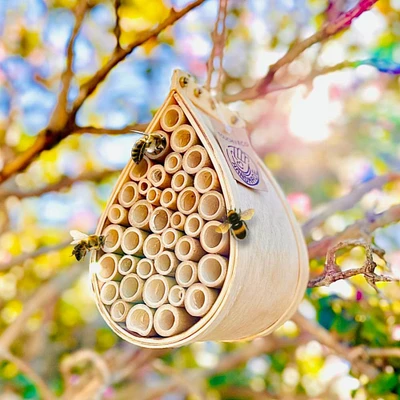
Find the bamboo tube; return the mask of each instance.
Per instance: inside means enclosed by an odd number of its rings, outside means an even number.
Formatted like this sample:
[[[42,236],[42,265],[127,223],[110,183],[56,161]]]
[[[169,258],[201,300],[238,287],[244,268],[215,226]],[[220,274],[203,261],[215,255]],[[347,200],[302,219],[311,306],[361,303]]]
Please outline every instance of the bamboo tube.
[[[140,229],[149,230],[149,224],[152,213],[155,207],[146,200],[140,200],[134,204],[130,209],[128,214],[128,218],[131,225]]]
[[[162,193],[162,190],[154,187],[151,187],[147,193],[146,198],[146,199],[149,203],[153,205],[158,206],[160,205],[160,201]]]
[[[198,207],[198,212],[202,218],[209,221],[213,220],[217,220],[222,221],[226,216],[226,210],[225,205],[224,198],[222,194],[216,191],[211,191],[206,193],[201,196],[200,201]]]
[[[157,234],[150,234],[146,239],[143,246],[143,252],[146,257],[150,259],[155,259],[155,257],[161,253],[164,249],[161,239],[161,236]]]
[[[186,216],[180,212],[179,211],[172,213],[170,224],[171,222],[171,227],[179,231],[183,231],[184,229],[184,225],[186,220]]]
[[[160,202],[162,206],[171,210],[177,210],[177,199],[178,195],[177,194],[173,189],[169,188],[163,190],[160,200]]]
[[[139,262],[137,266],[137,275],[141,278],[145,280],[156,273],[153,260],[147,259],[148,258],[144,258],[139,261]]]
[[[165,110],[160,119],[160,123],[163,130],[167,132],[171,132],[186,122],[187,120],[182,110],[179,106],[175,105],[169,105]]]
[[[186,330],[193,325],[197,320],[191,316],[182,308],[173,307],[172,305],[166,304],[161,307],[155,312],[154,319],[154,329],[160,336],[165,337],[169,337],[180,333]]]
[[[186,172],[181,170],[177,172],[172,176],[171,184],[171,188],[176,192],[181,192],[184,188],[189,187],[193,185],[193,177],[192,177]]]
[[[199,214],[195,213],[188,215],[184,226],[184,230],[187,235],[198,239],[205,223],[203,219],[201,218]]]
[[[142,160],[137,164],[133,163],[132,167],[129,173],[129,177],[134,181],[139,181],[144,178],[145,178],[148,173],[149,170],[153,164],[153,163],[150,159],[145,156],[144,156]]]
[[[125,231],[125,228],[119,225],[112,224],[109,225],[103,230],[102,235],[106,237],[103,247],[104,252],[113,253],[121,253],[121,245],[122,237]]]
[[[200,317],[204,316],[210,309],[218,296],[219,292],[218,290],[212,289],[200,283],[196,283],[189,287],[186,292],[184,301],[186,310],[189,314],[193,316]]]
[[[130,255],[125,255],[119,260],[118,267],[118,272],[122,275],[127,275],[131,273],[136,273],[137,265],[140,260],[140,258]]]
[[[174,130],[171,136],[171,147],[175,152],[182,153],[186,152],[190,148],[200,143],[199,139],[196,134],[194,130],[190,125],[184,124]]]
[[[108,218],[112,224],[116,224],[120,225],[127,226],[129,225],[128,216],[128,212],[124,207],[119,204],[113,204],[109,209],[108,214]]]
[[[180,286],[176,285],[171,288],[168,296],[168,300],[171,305],[175,307],[184,307],[184,298],[186,290]]]
[[[128,330],[132,332],[136,333],[144,337],[153,336],[157,335],[153,327],[154,315],[155,311],[143,304],[137,304],[130,309],[126,318],[126,325]]]
[[[168,295],[171,287],[176,285],[176,281],[172,277],[168,277],[161,275],[157,274],[151,276],[144,284],[143,296],[143,300],[146,305],[152,308],[158,308],[163,304],[167,303],[168,299]]]
[[[186,261],[190,260],[195,261],[199,261],[200,259],[205,253],[198,240],[188,236],[182,236],[178,241],[175,248],[175,253],[177,257],[180,261]]]
[[[205,224],[200,235],[200,242],[204,250],[208,253],[216,253],[221,254],[226,256],[229,255],[230,245],[230,237],[229,232],[224,234],[217,232],[216,228],[221,224],[217,221],[210,221]]]
[[[140,194],[145,198],[149,190],[152,186],[151,182],[147,179],[141,179],[138,183],[138,190]]]
[[[167,229],[170,225],[170,218],[172,214],[171,210],[168,209],[160,206],[160,207],[155,208],[150,218],[150,222],[149,224],[150,228],[153,233],[160,234]]]
[[[201,258],[198,264],[198,275],[200,282],[209,287],[214,288],[221,288],[225,280],[227,272],[228,264],[228,260],[220,255],[216,254],[208,254]]]
[[[183,236],[183,233],[173,228],[168,228],[162,233],[161,238],[163,244],[165,249],[174,249],[177,242],[180,237]]]
[[[177,202],[178,210],[184,214],[187,215],[191,214],[197,211],[200,199],[200,195],[194,187],[186,187],[183,191],[179,193]]]
[[[109,253],[104,253],[98,262],[99,266],[97,273],[98,281],[104,282],[114,280],[119,281],[122,277],[118,270],[118,263],[121,258],[121,256],[115,254]]]
[[[212,165],[211,161],[205,148],[199,145],[196,145],[187,150],[183,157],[182,167],[187,173],[191,174],[195,174],[205,167],[211,167]]]
[[[148,178],[154,187],[158,187],[158,188],[162,189],[170,187],[171,183],[171,175],[167,173],[166,172],[163,166],[159,164],[157,164],[152,166],[148,172]]]
[[[178,266],[175,275],[176,280],[179,285],[185,288],[189,287],[198,281],[198,264],[193,261],[182,261]]]
[[[164,164],[165,171],[170,174],[174,174],[181,169],[182,165],[183,156],[179,153],[175,152],[172,152],[166,156]]]
[[[158,273],[162,275],[172,276],[173,277],[175,276],[175,272],[179,264],[179,261],[174,253],[170,251],[165,250],[156,257],[154,263],[155,268]]]
[[[110,305],[114,303],[119,297],[119,282],[111,281],[107,281],[109,282],[105,282],[101,288],[100,293],[100,298],[103,304],[108,305]]]
[[[151,153],[147,151],[146,153],[147,157],[151,160],[156,160],[160,161],[164,160],[166,156],[170,153],[171,149],[170,144],[170,138],[168,134],[161,130],[154,132],[165,137],[166,141],[166,145],[164,149],[159,153],[157,154]]]
[[[128,302],[141,302],[143,297],[143,293],[144,281],[136,274],[130,274],[125,276],[122,280],[120,284],[120,297],[124,300]]]
[[[122,186],[121,190],[118,195],[118,202],[124,207],[128,208],[130,207],[137,201],[141,198],[141,196],[138,190],[138,186],[136,182],[128,181]]]
[[[202,194],[208,192],[212,190],[221,190],[220,185],[218,177],[216,171],[209,167],[205,167],[196,173],[194,180],[194,186],[198,192]]]
[[[124,253],[130,255],[134,254],[137,255],[143,255],[143,249],[145,241],[149,234],[135,227],[130,227],[125,230],[122,240],[121,246]]]
[[[120,299],[120,300],[115,301],[111,306],[110,313],[112,319],[116,322],[124,322],[126,319],[128,313],[132,306],[132,305]]]

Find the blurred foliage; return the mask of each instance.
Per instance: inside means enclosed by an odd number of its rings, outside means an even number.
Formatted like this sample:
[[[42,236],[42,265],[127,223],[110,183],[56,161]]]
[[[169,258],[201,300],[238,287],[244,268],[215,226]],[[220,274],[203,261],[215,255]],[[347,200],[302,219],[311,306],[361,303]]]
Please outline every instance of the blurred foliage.
[[[324,43],[312,47],[277,76],[277,83],[287,85],[298,81],[313,70],[334,65],[346,60],[359,60],[357,68],[338,71],[290,89],[272,93],[264,99],[232,106],[243,114],[252,126],[252,140],[255,148],[282,185],[299,220],[303,222],[318,205],[344,194],[359,184],[399,167],[400,119],[398,109],[400,98],[400,5],[398,1],[380,0],[375,8],[358,18],[347,31]],[[74,21],[72,10],[77,0],[0,0],[0,168],[32,144],[39,130],[46,126],[55,103],[67,43]],[[270,353],[255,357],[229,371],[207,376],[205,380],[209,399],[239,399],[254,398],[261,393],[323,399],[397,399],[400,394],[400,360],[378,358],[376,362],[382,372],[374,381],[354,375],[349,362],[327,351],[317,341],[304,342],[294,322],[288,322],[273,335],[291,344]],[[217,11],[217,2],[210,0],[137,50],[115,69],[78,113],[78,124],[118,129],[134,122],[148,122],[168,92],[172,69],[183,68],[203,81],[212,44],[210,38]],[[287,1],[231,0],[227,22],[228,34],[224,65],[226,74],[225,93],[234,93],[255,83],[288,48],[321,27],[327,19],[327,2],[316,0]],[[64,388],[59,368],[62,358],[78,349],[91,348],[103,354],[109,349],[122,347],[123,343],[103,322],[91,298],[86,266],[82,263],[82,277],[27,320],[22,333],[13,343],[11,350],[32,365],[56,393],[61,394]],[[0,260],[5,264],[21,254],[68,240],[69,229],[93,231],[117,177],[111,176],[98,182],[82,181],[60,191],[22,199],[14,195],[0,200]],[[358,276],[348,282],[340,281],[329,287],[308,290],[301,311],[310,318],[314,318],[335,337],[351,346],[398,347],[400,338],[400,295],[396,284],[383,284],[379,296]],[[129,134],[118,136],[75,135],[68,138],[55,148],[45,152],[25,171],[3,185],[2,189],[24,192],[57,182],[63,177],[78,178],[83,172],[122,168],[129,158],[129,150],[135,137]],[[74,261],[67,248],[30,259],[0,272],[0,333],[11,325],[43,284],[73,267]],[[113,4],[107,0],[93,0],[75,45],[74,78],[69,95],[70,100],[76,96],[78,88],[105,62],[115,46]],[[183,0],[122,0],[119,12],[122,48],[139,34],[167,17],[171,4],[178,9],[188,2]],[[372,210],[378,212],[400,202],[399,182],[368,193],[354,209],[331,216],[312,235],[314,240],[340,231]],[[179,370],[211,370],[225,356],[241,348],[246,344],[197,343],[164,356],[162,361]],[[3,360],[0,364],[0,399],[39,399],[38,388],[12,363]],[[398,225],[377,231],[375,242],[386,250],[394,276],[400,278],[400,238]],[[364,254],[356,249],[340,258],[340,264],[344,269],[361,265]],[[311,260],[312,272],[322,272],[322,260]],[[115,386],[108,398],[118,398],[125,382]],[[355,2],[343,1],[344,10]],[[177,392],[173,399],[185,398]]]

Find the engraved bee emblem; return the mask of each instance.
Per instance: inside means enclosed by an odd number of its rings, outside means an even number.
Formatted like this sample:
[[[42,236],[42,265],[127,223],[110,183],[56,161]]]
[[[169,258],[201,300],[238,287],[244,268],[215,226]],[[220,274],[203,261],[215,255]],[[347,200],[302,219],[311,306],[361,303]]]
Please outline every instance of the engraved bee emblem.
[[[226,152],[227,156],[232,166],[237,174],[247,185],[252,186],[256,186],[260,180],[258,171],[256,166],[253,161],[246,152],[239,148],[231,145],[226,147]]]

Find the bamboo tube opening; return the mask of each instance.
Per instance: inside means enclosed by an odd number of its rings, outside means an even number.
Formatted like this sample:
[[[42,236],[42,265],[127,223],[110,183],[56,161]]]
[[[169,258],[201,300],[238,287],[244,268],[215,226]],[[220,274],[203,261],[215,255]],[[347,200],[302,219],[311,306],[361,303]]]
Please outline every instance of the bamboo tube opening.
[[[203,194],[200,199],[198,207],[198,211],[201,217],[206,220],[210,221],[211,220],[224,220],[226,213],[224,199],[222,194],[216,191],[210,191],[210,192]]]
[[[110,311],[111,318],[116,322],[124,322],[131,307],[132,306],[122,300],[116,300],[112,305]]]
[[[157,154],[151,153],[148,150],[146,153],[147,157],[151,160],[164,160],[167,154],[170,153],[171,148],[170,147],[170,140],[169,135],[164,132],[164,131],[159,130],[155,132],[154,132],[164,137],[166,141],[166,144],[164,148],[161,152]]]
[[[133,163],[132,167],[129,173],[129,177],[134,181],[140,181],[140,179],[145,178],[148,171],[152,165],[153,164],[151,160],[149,160],[145,155],[142,160],[137,164]]]
[[[148,191],[146,197],[146,199],[150,204],[155,205],[160,205],[160,201],[162,193],[163,192],[159,189],[154,187],[151,187]]]
[[[145,280],[147,279],[154,274],[155,274],[155,270],[154,265],[152,260],[144,258],[140,260],[137,266],[137,271],[136,271],[139,277]]]
[[[166,229],[169,227],[170,223],[170,219],[172,212],[166,208],[164,207],[159,207],[155,209],[154,210],[150,219],[150,227],[151,231],[155,233],[160,234]]]
[[[147,230],[149,229],[149,223],[152,213],[154,209],[153,205],[146,200],[140,200],[131,207],[129,211],[128,218],[131,225],[135,227],[140,228]]]
[[[185,124],[175,129],[171,136],[171,146],[174,151],[179,153],[183,153],[187,151],[191,147],[198,144],[199,140],[193,128],[189,125]]]
[[[118,263],[121,257],[111,253],[105,253],[98,261],[100,267],[97,272],[97,276],[100,282],[104,282],[114,280],[120,280],[122,276],[118,271]]]
[[[179,193],[177,202],[178,210],[184,214],[188,215],[193,213],[196,212],[199,204],[200,199],[200,195],[194,187],[187,187],[180,193]]]
[[[154,329],[160,336],[165,337],[169,337],[180,333],[184,331],[194,324],[196,319],[192,317],[182,308],[178,308],[173,306],[169,304],[165,304],[159,308],[156,312],[154,316]]]
[[[182,155],[176,152],[171,152],[173,153],[168,154],[166,158],[164,163],[164,167],[167,173],[172,174],[176,173],[177,171],[181,169],[182,163],[183,158]]]
[[[186,122],[186,118],[182,110],[179,106],[175,105],[169,105],[171,106],[167,107],[160,119],[160,123],[163,130],[169,132],[171,132],[179,126],[185,123]]]
[[[198,266],[196,262],[190,261],[184,261],[179,264],[176,271],[175,277],[179,285],[185,288],[189,287],[198,281]]]
[[[179,231],[183,231],[184,229],[184,225],[186,220],[186,216],[180,212],[179,211],[174,213],[173,213],[171,217],[171,227]]]
[[[125,276],[122,280],[120,284],[120,295],[122,299],[128,302],[137,302],[142,300],[144,282],[138,275],[134,274],[130,274]]]
[[[148,173],[148,178],[154,187],[162,188],[166,188],[170,186],[171,180],[171,175],[167,174],[163,166],[159,164],[158,164],[151,167]]]
[[[129,181],[130,182],[126,182],[122,187],[121,190],[118,195],[118,202],[124,207],[128,208],[130,207],[141,197],[139,193],[137,183]]]
[[[186,172],[181,170],[181,171],[176,172],[173,176],[171,181],[171,185],[172,189],[176,192],[181,192],[184,188],[189,187],[194,184],[193,183],[193,178]]]
[[[212,168],[206,167],[200,170],[195,176],[194,181],[194,187],[202,194],[212,190],[220,190],[220,185],[217,174]]]
[[[131,308],[127,315],[126,320],[127,329],[140,335],[144,337],[152,336],[156,333],[153,328],[154,312],[150,308],[143,304],[138,304]]]
[[[170,290],[168,298],[169,303],[173,306],[178,307],[184,307],[184,301],[185,289],[178,285],[174,285]]]
[[[186,290],[184,304],[185,302],[185,307],[188,313],[193,316],[200,317],[204,316],[210,309],[214,303],[219,293],[216,289],[211,289],[200,283],[196,283]]]
[[[126,229],[123,236],[121,245],[123,252],[129,255],[133,254],[142,255],[143,253],[143,248],[145,240],[148,235],[148,233],[141,230],[135,227],[131,227]]]
[[[158,255],[164,250],[160,235],[154,234],[150,234],[146,239],[143,246],[143,251],[145,256],[150,259],[153,259]]]
[[[169,251],[164,251],[158,255],[155,259],[154,265],[156,270],[159,274],[164,275],[174,276],[176,270],[179,263],[179,261],[173,252]]]
[[[114,281],[109,281],[104,283],[104,284],[101,288],[100,294],[100,298],[103,304],[107,305],[111,305],[113,303],[118,299],[119,295],[119,283]]]
[[[161,205],[169,209],[176,210],[177,208],[177,199],[178,195],[177,194],[173,189],[169,188],[166,188],[162,193],[160,200]]]
[[[195,174],[203,168],[207,167],[212,165],[210,159],[206,150],[201,145],[196,145],[187,150],[188,151],[184,154],[182,166],[185,171],[190,174]]]
[[[182,232],[175,230],[177,229],[171,228],[169,228],[163,232],[161,236],[162,242],[163,244],[166,249],[174,249],[177,242],[182,235],[183,235]]]
[[[171,287],[177,284],[176,283],[175,279],[161,275],[156,274],[152,276],[145,282],[143,294],[143,300],[145,304],[152,308],[157,308],[168,301],[168,295]]]
[[[229,233],[224,234],[217,232],[216,228],[221,224],[217,221],[210,221],[204,226],[200,235],[200,241],[202,246],[206,252],[211,253],[216,253],[224,255],[229,255]]]
[[[121,275],[127,275],[131,273],[135,273],[136,271],[137,265],[140,259],[131,255],[124,255],[119,261],[118,266],[118,270]]]
[[[119,225],[117,225],[111,224],[113,225],[108,225],[103,231],[102,235],[106,236],[105,243],[103,246],[103,250],[106,252],[112,253],[120,251],[121,247],[121,245],[122,237],[125,231],[125,228]]]
[[[186,220],[184,227],[185,233],[189,236],[197,238],[200,237],[201,230],[202,230],[204,225],[204,221],[200,216],[199,214],[195,213],[190,215],[189,215]]]
[[[200,282],[209,287],[216,288],[221,288],[224,282],[227,272],[227,268],[228,264],[227,259],[217,254],[208,254],[201,258],[198,264],[198,275]]]
[[[190,260],[197,261],[206,253],[202,248],[198,240],[188,236],[182,236],[178,241],[175,250],[176,255],[178,259],[182,261],[186,261]]]
[[[117,224],[126,226],[129,224],[128,219],[128,211],[123,207],[119,204],[113,204],[110,208],[108,214],[108,218],[112,224]]]
[[[151,187],[151,184],[149,180],[147,179],[143,179],[139,181],[138,186],[138,190],[141,195],[146,196],[148,192]]]

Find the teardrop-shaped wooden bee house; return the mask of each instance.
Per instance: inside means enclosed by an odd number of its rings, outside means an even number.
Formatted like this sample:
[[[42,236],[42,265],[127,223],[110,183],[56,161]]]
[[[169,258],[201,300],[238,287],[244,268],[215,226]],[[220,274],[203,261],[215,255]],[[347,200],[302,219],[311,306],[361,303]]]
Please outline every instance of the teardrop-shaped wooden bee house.
[[[94,251],[91,256],[91,278],[98,308],[109,326],[123,339],[140,346],[154,348],[175,347],[198,341],[212,340],[225,341],[245,340],[268,334],[284,323],[295,311],[304,294],[308,278],[308,258],[303,236],[279,186],[249,144],[244,122],[225,106],[214,101],[208,92],[198,87],[191,75],[175,70],[169,95],[149,125],[145,136],[135,144],[133,153],[136,163],[129,161],[117,183],[97,227],[96,235],[106,235],[106,243],[101,251]]]

